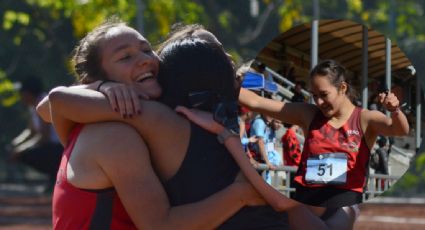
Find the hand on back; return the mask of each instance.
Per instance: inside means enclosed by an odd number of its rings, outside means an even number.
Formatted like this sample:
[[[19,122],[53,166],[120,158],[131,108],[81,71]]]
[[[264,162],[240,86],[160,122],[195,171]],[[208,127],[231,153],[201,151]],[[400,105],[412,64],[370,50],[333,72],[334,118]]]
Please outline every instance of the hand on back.
[[[235,179],[234,184],[242,187],[242,192],[241,196],[247,206],[253,206],[264,205],[267,203],[266,202],[263,198],[249,182],[243,174],[240,171]]]
[[[195,109],[190,109],[183,106],[177,106],[175,110],[175,111],[184,115],[191,121],[203,128],[215,134],[219,134],[223,131],[224,127],[218,123],[213,119],[213,117],[212,113],[207,112]]]

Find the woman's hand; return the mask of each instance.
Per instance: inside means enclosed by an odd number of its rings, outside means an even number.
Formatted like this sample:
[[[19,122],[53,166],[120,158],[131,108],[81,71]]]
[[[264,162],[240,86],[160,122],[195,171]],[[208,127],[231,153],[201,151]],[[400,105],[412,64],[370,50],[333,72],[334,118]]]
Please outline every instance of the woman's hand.
[[[217,134],[221,133],[224,129],[224,127],[218,123],[213,119],[213,117],[212,113],[207,112],[195,109],[189,109],[183,106],[176,106],[175,111],[184,115],[191,121],[198,125],[204,129],[215,134]]]
[[[248,139],[250,143],[254,143],[258,141],[258,139],[255,135],[253,136],[252,136]]]
[[[105,82],[97,89],[104,94],[108,99],[112,109],[115,111],[120,113],[123,118],[130,118],[134,115],[141,113],[141,109],[139,101],[141,99],[149,99],[149,97],[138,89],[137,83],[129,85],[121,83],[113,82]]]
[[[257,168],[258,167],[260,163],[253,158],[249,158],[251,164],[252,164],[254,168]]]
[[[385,107],[387,111],[392,112],[394,112],[399,109],[399,101],[398,99],[393,93],[389,92],[387,93],[380,93],[379,96],[379,102]]]
[[[234,184],[235,184],[242,187],[243,189],[242,188],[243,194],[242,192],[241,197],[244,201],[245,205],[250,206],[254,206],[263,205],[267,204],[263,198],[249,182],[243,174],[240,171],[235,179]]]

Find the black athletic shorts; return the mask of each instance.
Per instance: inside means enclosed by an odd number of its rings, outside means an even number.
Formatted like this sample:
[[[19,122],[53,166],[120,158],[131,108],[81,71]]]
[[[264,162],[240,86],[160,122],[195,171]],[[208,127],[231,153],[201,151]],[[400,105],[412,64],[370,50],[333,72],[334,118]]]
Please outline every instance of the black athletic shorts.
[[[297,183],[295,183],[296,190],[294,199],[305,204],[314,206],[332,208],[336,208],[354,205],[362,202],[362,193],[348,190],[335,188],[331,187],[327,187],[313,188],[305,187]]]

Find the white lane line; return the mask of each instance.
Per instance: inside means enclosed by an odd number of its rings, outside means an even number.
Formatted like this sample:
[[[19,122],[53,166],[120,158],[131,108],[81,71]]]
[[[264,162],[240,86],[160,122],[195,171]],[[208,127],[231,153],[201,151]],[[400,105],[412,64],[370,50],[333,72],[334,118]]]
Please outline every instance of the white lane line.
[[[401,217],[381,216],[360,216],[357,221],[372,222],[395,223],[393,224],[412,224],[425,225],[425,218],[413,218]]]

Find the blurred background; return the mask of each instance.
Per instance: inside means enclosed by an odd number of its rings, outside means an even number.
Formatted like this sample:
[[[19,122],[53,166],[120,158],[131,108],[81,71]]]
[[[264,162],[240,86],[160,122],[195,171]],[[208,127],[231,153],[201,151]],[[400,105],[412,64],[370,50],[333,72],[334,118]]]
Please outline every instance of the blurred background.
[[[216,35],[238,64],[256,57],[259,51],[275,37],[295,26],[312,22],[314,1],[318,4],[319,19],[347,19],[367,26],[385,35],[403,51],[416,69],[416,76],[421,79],[422,88],[425,87],[425,68],[423,55],[425,51],[425,0],[380,0],[372,1],[350,0],[232,0],[103,0],[1,0],[0,5],[0,229],[42,229],[49,228],[50,218],[49,188],[45,184],[50,180],[47,176],[19,162],[10,160],[10,143],[28,127],[28,122],[31,118],[28,101],[22,91],[24,83],[30,76],[39,78],[41,83],[28,83],[31,85],[40,84],[45,92],[57,85],[71,85],[74,80],[68,64],[71,51],[79,39],[110,15],[117,15],[139,30],[153,45],[161,43],[173,24],[177,22],[202,24]],[[421,228],[425,227],[424,211],[425,183],[425,153],[422,147],[412,159],[407,173],[385,194],[386,198],[362,207],[362,214],[356,228],[411,229],[408,223]],[[380,213],[376,219],[368,218],[375,214]],[[394,213],[405,210],[403,215]],[[414,115],[415,109],[414,105],[411,111]],[[422,92],[421,101],[425,97]]]

